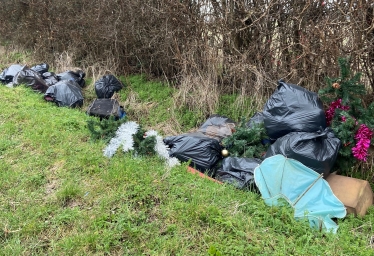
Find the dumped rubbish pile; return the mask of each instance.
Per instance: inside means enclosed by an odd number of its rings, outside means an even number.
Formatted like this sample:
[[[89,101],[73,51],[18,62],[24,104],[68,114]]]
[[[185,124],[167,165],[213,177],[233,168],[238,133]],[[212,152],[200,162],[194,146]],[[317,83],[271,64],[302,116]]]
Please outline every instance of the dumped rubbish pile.
[[[78,69],[74,71],[70,70],[57,74],[49,71],[49,65],[45,63],[41,63],[30,68],[26,65],[22,66],[17,64],[12,65],[4,70],[0,75],[0,83],[4,84],[8,87],[14,87],[23,84],[33,89],[33,90],[44,94],[44,100],[56,103],[59,107],[81,107],[83,104],[83,94],[81,90],[85,84],[85,79],[84,81],[85,74],[82,70]]]
[[[106,138],[108,143],[102,154],[110,159],[121,147],[124,152],[132,152],[134,156],[147,155],[156,155],[166,162],[166,168],[171,168],[183,162],[189,162],[189,169],[217,182],[229,184],[235,188],[260,193],[268,206],[279,205],[278,199],[282,198],[294,208],[296,219],[306,218],[312,227],[336,233],[338,226],[331,218],[344,218],[347,212],[364,215],[368,207],[373,204],[373,192],[366,182],[330,173],[335,172],[337,159],[344,153],[343,157],[347,155],[345,147],[351,146],[352,154],[359,160],[364,160],[373,135],[374,124],[361,124],[346,111],[352,110],[341,98],[331,102],[330,108],[325,111],[319,94],[309,91],[302,87],[280,80],[274,92],[265,104],[262,111],[256,113],[248,120],[242,119],[239,123],[227,117],[215,114],[211,116],[194,132],[162,138],[155,130],[146,131],[135,122],[129,121],[123,107],[113,96],[125,87],[114,75],[106,75],[95,82],[95,90],[97,97],[87,108],[86,113],[99,119],[87,124],[91,132],[97,139]],[[0,75],[0,82],[9,87],[13,87],[23,84],[44,95],[44,100],[56,103],[59,107],[82,107],[84,99],[82,89],[85,85],[85,73],[79,69],[56,74],[50,71],[48,64],[42,63],[30,68],[16,64],[4,70]],[[356,135],[346,139],[340,126],[336,126],[337,119],[347,127],[355,127]],[[338,185],[343,184],[351,189],[350,196],[344,193],[346,189]],[[342,88],[331,83],[327,93],[336,93],[330,88]],[[350,145],[356,141],[356,146]]]
[[[29,68],[27,65],[14,64],[3,70],[0,76],[0,82],[8,87],[15,87],[22,84],[33,89],[34,91],[43,93],[45,101],[53,102],[60,107],[69,107],[74,108],[83,106],[84,98],[82,90],[86,83],[84,79],[86,75],[84,71],[78,68],[71,70],[67,70],[61,73],[55,73],[49,70],[49,65],[46,63],[41,63]],[[87,112],[90,115],[108,119],[111,115],[118,119],[125,117],[125,112],[123,108],[117,100],[110,98],[117,92],[121,90],[124,86],[121,81],[117,79],[114,75],[105,75],[95,82],[95,90],[97,97],[90,105]]]
[[[258,112],[248,121],[243,120],[238,124],[229,118],[216,115],[211,116],[198,130],[198,134],[184,134],[177,136],[165,137],[164,142],[170,149],[170,155],[184,162],[190,161],[190,166],[221,182],[229,184],[239,189],[245,189],[261,193],[262,197],[269,206],[278,205],[278,199],[282,198],[295,209],[295,219],[306,218],[312,227],[329,231],[333,233],[337,232],[338,226],[332,219],[345,217],[349,207],[350,212],[364,214],[369,206],[373,205],[373,194],[369,186],[365,186],[364,194],[356,185],[354,203],[351,199],[351,195],[342,194],[335,186],[331,189],[328,183],[336,184],[336,180],[340,180],[342,176],[334,174],[328,179],[334,168],[340,149],[344,146],[331,127],[326,125],[326,117],[322,102],[317,94],[299,86],[286,83],[281,80],[273,94],[265,104],[262,112]],[[352,178],[345,177],[348,185],[355,182]],[[213,137],[219,144],[214,143],[208,139]],[[334,191],[340,196],[335,196]]]

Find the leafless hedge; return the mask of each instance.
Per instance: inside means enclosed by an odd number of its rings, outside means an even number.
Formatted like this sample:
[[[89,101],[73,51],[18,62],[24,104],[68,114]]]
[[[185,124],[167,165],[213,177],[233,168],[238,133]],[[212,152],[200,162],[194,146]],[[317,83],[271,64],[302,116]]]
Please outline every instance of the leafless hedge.
[[[351,57],[353,72],[363,72],[363,81],[369,88],[374,89],[373,65],[374,61],[374,5],[371,0],[343,1],[301,0],[123,0],[3,0],[0,12],[0,38],[33,49],[38,58],[53,64],[58,56],[64,52],[70,52],[74,57],[75,65],[85,67],[100,65],[114,72],[121,73],[143,72],[167,79],[176,85],[185,84],[187,79],[196,84],[191,87],[192,91],[204,88],[204,83],[209,84],[208,89],[220,92],[231,92],[247,95],[265,96],[272,91],[277,80],[282,78],[290,82],[299,84],[315,91],[325,85],[324,76],[338,76],[337,58],[341,56]]]

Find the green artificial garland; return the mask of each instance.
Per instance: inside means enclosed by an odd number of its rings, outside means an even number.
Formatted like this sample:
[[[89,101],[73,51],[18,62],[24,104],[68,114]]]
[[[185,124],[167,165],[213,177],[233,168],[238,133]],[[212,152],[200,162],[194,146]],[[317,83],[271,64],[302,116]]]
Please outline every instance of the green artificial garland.
[[[269,144],[263,144],[264,140],[268,139],[265,128],[263,124],[255,124],[251,127],[247,127],[244,118],[240,124],[236,129],[236,130],[231,136],[227,137],[222,140],[222,144],[229,152],[231,156],[239,157],[252,158],[262,158],[266,152]]]
[[[146,136],[146,130],[140,126],[136,134],[133,135],[134,145],[134,151],[135,151],[137,155],[147,156],[154,155],[156,153],[154,149],[156,144],[156,136]]]
[[[121,124],[127,121],[127,117],[117,120],[114,116],[110,116],[108,119],[104,119],[100,120],[99,118],[95,118],[87,120],[87,128],[89,129],[90,133],[91,140],[95,141],[96,140],[103,140],[107,142],[115,135],[116,131]]]

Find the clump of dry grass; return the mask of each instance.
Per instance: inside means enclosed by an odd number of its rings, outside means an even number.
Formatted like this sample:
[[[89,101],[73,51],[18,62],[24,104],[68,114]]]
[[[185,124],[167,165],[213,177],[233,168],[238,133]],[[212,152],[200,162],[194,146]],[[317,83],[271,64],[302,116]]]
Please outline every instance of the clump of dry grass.
[[[198,113],[202,116],[206,117],[214,112],[217,108],[219,97],[219,90],[216,82],[213,77],[208,74],[204,75],[199,75],[195,76],[191,75],[187,75],[182,77],[180,84],[178,87],[178,92],[174,96],[174,107],[177,109],[186,106],[190,110],[194,112]]]

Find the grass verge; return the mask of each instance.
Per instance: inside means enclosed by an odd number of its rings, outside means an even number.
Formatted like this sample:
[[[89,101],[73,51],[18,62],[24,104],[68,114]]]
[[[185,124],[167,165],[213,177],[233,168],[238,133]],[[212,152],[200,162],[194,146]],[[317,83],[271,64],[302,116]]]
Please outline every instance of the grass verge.
[[[163,162],[156,158],[137,158],[119,151],[111,160],[102,156],[103,142],[91,142],[86,124],[88,117],[81,109],[59,108],[43,100],[41,96],[27,88],[19,87],[12,89],[0,86],[0,190],[0,255],[239,255],[373,255],[373,232],[374,208],[363,218],[348,217],[337,221],[340,227],[337,235],[328,234],[311,229],[307,223],[294,221],[292,209],[285,207],[267,207],[258,194],[237,190],[229,186],[217,184],[186,172],[185,165],[166,171]],[[124,98],[131,98],[131,92],[139,102],[162,102],[144,110],[138,120],[153,126],[166,122],[171,115],[167,110],[168,100],[166,96],[172,94],[172,89],[165,89],[151,83],[146,83],[138,77],[129,77],[130,88],[120,96]],[[130,118],[138,113],[135,108],[129,108]]]

